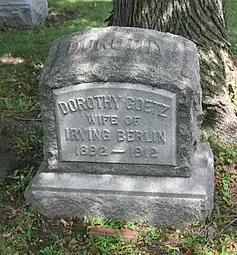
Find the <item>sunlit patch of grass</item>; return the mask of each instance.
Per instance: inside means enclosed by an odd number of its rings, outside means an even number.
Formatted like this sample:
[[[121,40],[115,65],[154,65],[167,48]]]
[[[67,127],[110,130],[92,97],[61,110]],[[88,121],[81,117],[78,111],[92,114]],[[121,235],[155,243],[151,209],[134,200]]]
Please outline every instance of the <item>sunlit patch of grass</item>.
[[[24,62],[24,59],[19,57],[3,56],[4,57],[0,57],[0,62],[8,64],[20,64]]]
[[[73,32],[87,29],[91,27],[106,26],[105,20],[111,9],[111,1],[78,1],[72,2],[51,0],[49,3],[49,15],[46,21],[40,26],[33,29],[23,30],[14,30],[10,29],[4,33],[0,34],[1,47],[0,50],[0,56],[5,56],[7,53],[14,57],[22,57],[28,54],[35,54],[36,58],[44,61],[53,40],[60,37]]]
[[[28,111],[34,110],[34,106],[38,111],[38,80],[40,71],[47,56],[50,46],[54,40],[60,37],[76,31],[88,29],[92,27],[105,26],[104,19],[106,19],[111,8],[111,1],[63,1],[49,0],[49,15],[46,21],[40,26],[33,29],[21,29],[23,30],[10,29],[0,34],[1,47],[0,48],[0,66],[1,70],[0,81],[0,112],[4,115],[12,115],[21,114]]]
[[[232,45],[231,48],[232,52],[234,55],[237,60],[237,25],[236,27],[237,21],[237,17],[236,13],[237,7],[237,1],[235,0],[228,0],[227,3],[227,9],[228,31],[229,39]]]

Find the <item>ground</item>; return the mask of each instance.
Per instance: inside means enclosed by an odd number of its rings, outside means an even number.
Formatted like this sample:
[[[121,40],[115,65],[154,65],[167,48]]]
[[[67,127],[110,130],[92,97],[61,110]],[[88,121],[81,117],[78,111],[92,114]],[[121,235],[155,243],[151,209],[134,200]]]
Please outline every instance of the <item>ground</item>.
[[[215,209],[212,217],[204,224],[193,223],[193,225],[186,229],[160,228],[149,226],[140,226],[132,222],[125,222],[114,219],[106,220],[72,219],[60,219],[50,220],[43,217],[32,210],[23,198],[23,191],[36,171],[42,159],[42,136],[38,97],[38,83],[39,75],[51,44],[54,39],[72,32],[105,25],[104,21],[109,14],[111,7],[111,1],[67,0],[49,0],[49,16],[45,23],[36,28],[25,30],[3,29],[0,33],[0,115],[1,119],[0,134],[0,152],[5,161],[0,161],[2,165],[6,166],[7,176],[4,181],[0,182],[0,255],[35,254],[50,255],[83,254],[160,254],[217,254],[226,255],[237,254],[237,226],[236,205],[237,189],[236,185],[237,159],[237,145],[231,144],[223,148],[215,138],[203,138],[210,141],[215,155]],[[139,234],[138,244],[134,245],[124,242],[118,238],[92,237],[88,235],[89,228],[95,224],[112,228],[137,230]],[[228,31],[234,57],[237,58],[237,2],[233,0],[228,0]]]

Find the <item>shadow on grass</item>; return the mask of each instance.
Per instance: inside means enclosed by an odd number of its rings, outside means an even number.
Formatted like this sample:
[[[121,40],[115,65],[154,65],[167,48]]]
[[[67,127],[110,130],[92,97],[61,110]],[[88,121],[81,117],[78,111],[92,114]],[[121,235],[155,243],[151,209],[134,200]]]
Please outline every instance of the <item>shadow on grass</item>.
[[[49,0],[49,14],[47,19],[41,26],[30,29],[24,29],[18,30],[14,29],[10,29],[0,34],[1,47],[0,50],[0,56],[21,57],[25,58],[28,55],[35,55],[35,61],[39,61],[44,62],[51,44],[53,40],[76,31],[82,31],[94,27],[106,26],[105,20],[108,16],[111,9],[111,2],[105,1],[72,1],[66,0],[62,1],[54,0]]]
[[[30,29],[10,29],[0,34],[1,47],[0,48],[0,66],[1,70],[0,77],[0,91],[3,99],[23,94],[30,96],[37,97],[38,91],[38,78],[48,53],[51,43],[56,39],[62,36],[70,34],[73,32],[88,29],[92,27],[104,26],[106,25],[104,21],[111,9],[111,1],[105,1],[55,0],[49,0],[49,14],[47,19],[41,26]],[[0,109],[2,108],[0,99]]]

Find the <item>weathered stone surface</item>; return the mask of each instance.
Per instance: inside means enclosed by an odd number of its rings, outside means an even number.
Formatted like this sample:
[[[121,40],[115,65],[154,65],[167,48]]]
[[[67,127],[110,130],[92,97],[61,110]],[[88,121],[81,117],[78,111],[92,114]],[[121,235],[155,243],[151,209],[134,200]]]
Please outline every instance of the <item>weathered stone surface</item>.
[[[187,177],[191,175],[195,145],[199,138],[199,125],[202,114],[201,107],[201,91],[199,81],[199,68],[195,44],[181,37],[155,31],[135,28],[108,27],[92,29],[83,34],[76,33],[56,41],[52,47],[40,80],[42,118],[45,132],[45,159],[48,163],[48,169],[53,170],[95,173],[126,174],[166,176],[182,176]],[[168,140],[171,152],[166,155],[167,151],[162,149],[161,158],[166,159],[171,156],[165,165],[161,159],[162,165],[157,161],[154,166],[150,165],[144,166],[141,162],[147,163],[145,156],[132,165],[125,161],[118,165],[116,161],[94,160],[100,164],[90,163],[72,162],[76,157],[59,159],[59,144],[57,140],[58,132],[61,128],[56,128],[56,121],[63,129],[74,126],[66,126],[56,119],[55,112],[57,108],[53,99],[54,95],[53,91],[66,91],[68,87],[77,85],[75,94],[79,95],[86,83],[92,83],[99,88],[101,93],[106,93],[106,89],[111,86],[118,86],[122,83],[126,87],[125,82],[141,89],[142,84],[145,96],[145,89],[159,89],[175,95],[177,101],[170,109],[169,118],[173,118],[173,112],[177,112],[172,125],[164,125],[162,130],[170,128]],[[106,114],[106,110],[98,109],[97,115]],[[128,96],[135,96],[131,90],[127,90]],[[152,117],[148,113],[143,122]],[[143,126],[145,132],[149,125],[147,120],[147,128]],[[86,119],[84,125],[89,125]],[[65,100],[72,98],[65,96]],[[150,99],[144,96],[144,100]],[[172,135],[176,132],[176,138]]]
[[[85,215],[89,217],[106,217],[119,218],[144,223],[144,222],[156,225],[183,226],[190,223],[195,220],[204,221],[206,217],[210,214],[213,208],[213,156],[208,144],[204,143],[197,146],[195,154],[195,163],[192,177],[188,178],[147,177],[143,176],[128,176],[91,174],[44,172],[46,166],[42,165],[41,170],[26,191],[26,197],[40,213],[50,217],[76,216],[81,217]]]
[[[211,213],[213,206],[213,156],[208,144],[199,144],[199,129],[202,119],[201,94],[198,59],[195,44],[181,37],[155,31],[135,28],[108,27],[92,29],[83,33],[76,33],[58,40],[52,46],[40,79],[41,113],[44,132],[44,158],[39,172],[30,184],[25,193],[26,197],[39,212],[49,217],[62,216],[116,217],[139,222],[148,222],[152,224],[182,226],[196,220],[204,220]]]
[[[32,27],[38,25],[47,17],[48,13],[48,5],[47,0],[1,0],[0,3],[0,27],[4,27],[2,26],[9,27],[17,28]]]
[[[155,165],[171,165],[176,166],[176,97],[174,93],[137,84],[119,83],[87,83],[55,90],[54,95],[56,107],[56,128],[58,132],[59,156],[61,161],[80,162],[99,162],[137,164]]]

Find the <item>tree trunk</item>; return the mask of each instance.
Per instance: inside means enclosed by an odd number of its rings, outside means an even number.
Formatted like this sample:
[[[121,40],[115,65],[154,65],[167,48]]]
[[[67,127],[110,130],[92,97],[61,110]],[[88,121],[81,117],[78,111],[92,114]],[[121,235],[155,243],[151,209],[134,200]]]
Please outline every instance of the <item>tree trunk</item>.
[[[229,45],[227,34],[225,12],[225,0],[113,0],[113,10],[108,20],[110,26],[118,26],[137,27],[157,30],[164,32],[168,32],[185,37],[195,42],[198,48],[200,64],[201,85],[203,90],[203,105],[204,115],[203,128],[209,133],[217,135],[224,142],[237,141],[237,114],[236,107],[232,102],[233,92],[237,86],[237,73],[236,64],[229,52]]]

